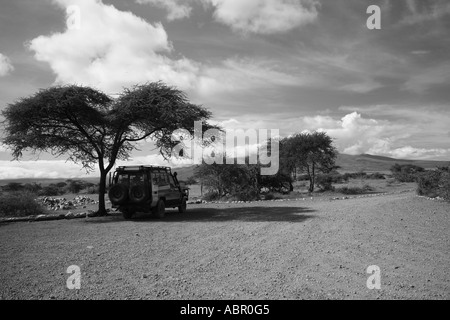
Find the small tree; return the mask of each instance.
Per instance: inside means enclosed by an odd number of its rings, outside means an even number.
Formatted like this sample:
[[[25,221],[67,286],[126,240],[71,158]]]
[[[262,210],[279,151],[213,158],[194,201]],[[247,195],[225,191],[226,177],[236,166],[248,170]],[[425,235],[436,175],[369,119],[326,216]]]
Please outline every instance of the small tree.
[[[328,136],[325,132],[314,132],[312,133],[304,133],[296,134],[290,137],[285,138],[280,141],[280,163],[286,163],[285,166],[291,173],[298,170],[306,174],[309,178],[310,183],[309,192],[314,192],[315,178],[318,173],[328,173],[332,171],[335,166],[335,161],[337,157],[337,150],[332,144],[332,138]]]
[[[100,173],[99,198],[99,215],[106,215],[105,198],[107,174],[113,167],[118,159],[125,160],[129,158],[131,152],[136,148],[135,144],[145,139],[152,139],[161,153],[166,159],[171,157],[173,148],[178,142],[171,140],[174,130],[182,128],[194,133],[194,121],[202,121],[204,129],[215,128],[205,121],[211,117],[211,113],[203,107],[190,103],[182,91],[159,82],[155,82],[126,89],[117,99],[113,99],[105,94],[92,88],[72,85],[51,87],[7,106],[2,113],[5,118],[6,136],[2,143],[11,148],[14,160],[21,158],[24,150],[36,152],[46,151],[56,156],[68,155],[69,159],[82,165],[87,171],[91,171],[97,163]]]
[[[258,182],[259,167],[256,165],[250,165],[247,158],[246,164],[234,164],[227,164],[231,162],[224,159],[223,163],[228,163],[226,164],[207,164],[204,162],[196,168],[196,176],[208,190],[218,198],[226,196],[238,197],[241,200],[250,200],[258,197],[260,188]]]
[[[393,177],[399,181],[400,182],[415,182],[419,175],[421,173],[425,171],[426,170],[422,167],[411,164],[405,164],[401,165],[396,163],[390,169],[393,174]]]
[[[193,176],[191,176],[187,178],[186,183],[188,185],[198,184],[197,183],[197,181],[195,177]]]

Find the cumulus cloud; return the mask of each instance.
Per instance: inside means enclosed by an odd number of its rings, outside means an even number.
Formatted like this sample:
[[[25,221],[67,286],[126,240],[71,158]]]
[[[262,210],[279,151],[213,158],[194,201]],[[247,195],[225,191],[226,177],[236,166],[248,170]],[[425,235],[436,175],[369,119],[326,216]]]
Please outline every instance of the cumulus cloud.
[[[265,34],[282,33],[306,24],[313,22],[317,17],[317,3],[310,1],[286,0],[248,0],[244,1],[238,0],[211,0],[212,5],[215,7],[215,19],[229,26],[234,30],[246,33],[256,33]]]
[[[61,160],[40,160],[38,161],[0,161],[0,179],[9,179],[32,178],[71,178],[86,177],[86,171],[79,165]]]
[[[346,154],[351,154],[355,155],[364,153],[394,157],[394,158],[423,159],[429,158],[434,159],[450,156],[450,149],[442,148],[425,148],[417,146],[406,145],[402,145],[404,140],[411,137],[414,132],[411,125],[396,123],[386,120],[367,119],[357,112],[352,112],[338,120],[328,116],[302,117],[302,123],[303,127],[309,130],[313,130],[324,131],[335,139],[335,143],[339,151]]]
[[[212,7],[214,17],[217,21],[230,27],[235,31],[245,33],[273,34],[286,32],[312,22],[316,20],[318,14],[317,9],[319,3],[314,0],[211,0],[192,0],[188,1],[178,0],[163,1],[165,0],[137,0],[138,3],[146,3],[166,9],[168,12],[167,20],[171,20],[189,17],[192,7],[192,3],[196,2],[202,4],[206,7]]]
[[[8,75],[8,74],[14,70],[14,68],[12,64],[10,59],[6,56],[1,53],[0,54],[0,77]]]
[[[167,0],[136,0],[137,3],[144,4],[151,4],[158,7],[165,9],[168,13],[167,18],[170,21],[189,17],[192,9],[190,5],[187,4],[187,1]]]
[[[79,27],[68,28],[63,32],[57,33],[47,36],[40,36],[30,41],[28,46],[34,53],[37,60],[47,62],[57,76],[56,83],[80,83],[90,85],[114,93],[126,86],[144,82],[161,80],[184,89],[189,88],[195,83],[198,70],[198,65],[194,62],[185,58],[175,60],[167,56],[174,50],[161,23],[151,24],[129,12],[120,11],[113,6],[104,4],[100,1],[92,0],[55,0],[56,4],[64,9],[79,8]]]

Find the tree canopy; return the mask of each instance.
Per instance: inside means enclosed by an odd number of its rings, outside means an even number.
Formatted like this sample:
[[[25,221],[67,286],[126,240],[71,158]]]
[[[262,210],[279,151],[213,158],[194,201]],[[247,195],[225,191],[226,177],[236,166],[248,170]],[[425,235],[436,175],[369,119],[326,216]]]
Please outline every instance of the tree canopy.
[[[304,173],[308,176],[310,181],[309,192],[314,192],[315,178],[318,172],[327,173],[333,170],[338,152],[332,143],[333,139],[324,132],[315,132],[311,133],[307,132],[304,133],[299,133],[289,137],[283,138],[280,142],[280,167],[286,169],[291,173],[297,170]]]

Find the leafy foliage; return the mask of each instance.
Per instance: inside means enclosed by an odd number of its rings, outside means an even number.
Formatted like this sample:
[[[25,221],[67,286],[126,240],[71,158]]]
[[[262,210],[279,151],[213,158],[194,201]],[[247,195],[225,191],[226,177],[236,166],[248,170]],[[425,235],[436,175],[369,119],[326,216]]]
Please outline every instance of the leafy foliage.
[[[316,175],[319,173],[328,173],[334,169],[337,156],[337,150],[332,144],[332,139],[324,132],[315,132],[311,133],[301,133],[285,138],[280,141],[280,163],[281,167],[286,168],[291,174],[298,169],[299,170],[308,176],[310,183],[309,192],[313,192],[314,190]]]
[[[430,170],[419,174],[417,180],[417,194],[420,195],[429,197],[434,198],[439,196],[447,200],[450,200],[450,173],[448,167],[444,167],[442,168],[438,168],[435,170]]]
[[[6,217],[13,216],[17,217],[20,216],[24,216],[37,215],[45,213],[45,209],[37,202],[35,200],[35,195],[31,193],[24,191],[17,191],[15,192],[8,192],[0,195],[0,215]]]
[[[396,163],[392,166],[390,170],[392,171],[393,177],[399,181],[400,182],[415,182],[418,176],[418,174],[425,171],[426,170],[422,167],[410,164],[406,164],[402,165]]]

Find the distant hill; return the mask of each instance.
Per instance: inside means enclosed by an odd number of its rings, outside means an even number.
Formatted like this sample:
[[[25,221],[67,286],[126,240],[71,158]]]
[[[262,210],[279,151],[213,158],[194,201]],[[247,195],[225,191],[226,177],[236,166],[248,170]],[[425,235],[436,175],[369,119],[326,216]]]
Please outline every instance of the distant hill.
[[[416,165],[422,167],[426,169],[432,169],[438,166],[447,166],[450,164],[450,160],[448,161],[417,160],[396,159],[387,157],[365,154],[357,155],[339,154],[335,165],[342,167],[338,170],[341,172],[356,172],[360,171],[373,172],[377,172],[390,171],[391,166],[396,163],[401,164],[411,164]]]
[[[367,154],[355,155],[339,154],[335,164],[341,168],[337,170],[342,173],[363,171],[368,172],[390,172],[390,168],[396,163],[401,164],[413,164],[428,169],[432,169],[441,166],[450,166],[450,161],[415,160],[397,159],[386,157]],[[29,178],[25,179],[16,179],[0,180],[0,186],[5,185],[10,182],[29,183],[37,182],[43,185],[47,185],[52,183],[56,183],[67,180],[63,178],[55,179],[33,178]],[[185,167],[173,168],[172,172],[178,172],[178,179],[182,181],[194,175],[195,165]],[[88,177],[84,178],[76,178],[94,183],[98,183],[99,178],[95,177]]]

